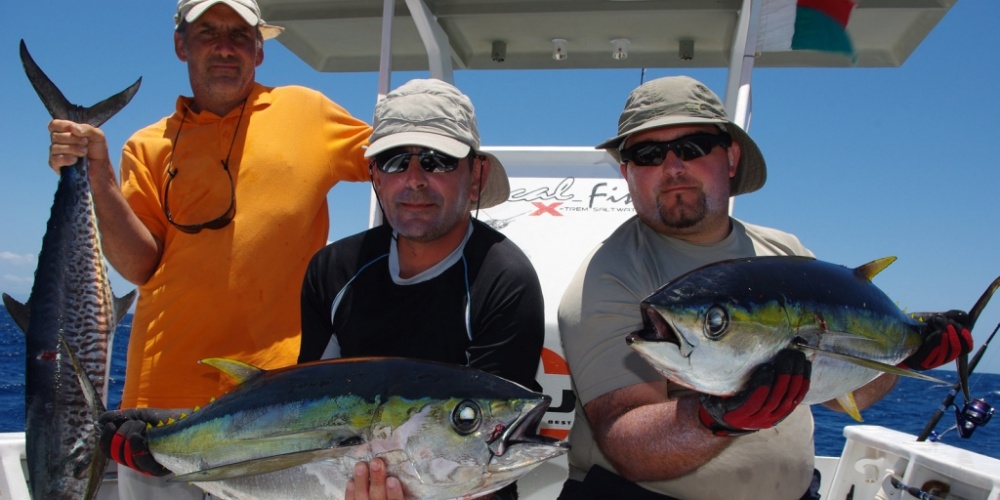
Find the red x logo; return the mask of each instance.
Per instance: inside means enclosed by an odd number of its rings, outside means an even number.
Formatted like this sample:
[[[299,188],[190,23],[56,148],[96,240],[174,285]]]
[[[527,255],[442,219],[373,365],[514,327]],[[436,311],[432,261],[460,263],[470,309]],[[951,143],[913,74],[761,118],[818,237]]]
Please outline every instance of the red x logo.
[[[538,216],[547,213],[556,216],[563,216],[556,210],[563,202],[556,202],[549,205],[539,202],[531,202],[539,209],[529,215],[532,216]]]

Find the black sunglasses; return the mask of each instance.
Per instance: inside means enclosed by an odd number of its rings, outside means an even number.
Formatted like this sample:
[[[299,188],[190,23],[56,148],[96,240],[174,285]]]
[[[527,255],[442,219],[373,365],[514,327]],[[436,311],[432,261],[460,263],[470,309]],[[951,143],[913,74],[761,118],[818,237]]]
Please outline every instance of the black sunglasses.
[[[458,158],[427,148],[421,148],[419,152],[411,152],[405,147],[398,147],[376,154],[373,159],[375,165],[382,173],[392,174],[404,172],[408,168],[411,156],[417,155],[421,168],[428,173],[446,173],[454,171],[463,158]]]
[[[728,147],[732,144],[732,137],[727,133],[723,132],[719,134],[697,133],[682,137],[675,140],[662,142],[654,141],[641,142],[619,151],[622,163],[631,161],[635,166],[643,167],[658,166],[662,164],[669,151],[673,151],[678,158],[683,161],[691,161],[709,154],[714,147],[720,145]]]
[[[195,234],[204,229],[218,230],[226,226],[232,221],[235,214],[235,189],[234,182],[226,161],[221,161],[223,168],[229,179],[231,195],[231,200],[228,208],[222,215],[214,219],[204,223],[194,224],[180,224],[173,220],[173,217],[168,205],[169,199],[169,189],[172,182],[178,172],[177,168],[172,170],[168,168],[167,172],[169,176],[164,191],[164,197],[163,201],[164,213],[168,221],[174,226],[181,231],[190,234]]]

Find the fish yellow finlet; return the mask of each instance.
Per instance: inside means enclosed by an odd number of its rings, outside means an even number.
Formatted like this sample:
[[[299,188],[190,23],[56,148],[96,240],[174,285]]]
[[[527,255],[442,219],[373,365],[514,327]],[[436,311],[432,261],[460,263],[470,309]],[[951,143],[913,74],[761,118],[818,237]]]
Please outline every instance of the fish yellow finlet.
[[[856,421],[861,422],[863,421],[852,392],[849,392],[836,398],[837,401],[847,414],[851,416]]]

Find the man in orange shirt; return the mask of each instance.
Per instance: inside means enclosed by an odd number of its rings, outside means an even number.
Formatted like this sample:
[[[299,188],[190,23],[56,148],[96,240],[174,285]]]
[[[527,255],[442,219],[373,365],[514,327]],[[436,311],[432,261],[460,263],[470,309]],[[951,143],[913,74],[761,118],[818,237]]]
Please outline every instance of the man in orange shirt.
[[[369,180],[363,148],[372,129],[315,90],[298,87],[265,87],[255,81],[255,68],[264,61],[263,42],[283,30],[262,20],[255,0],[179,0],[174,39],[176,56],[187,64],[193,97],[179,97],[173,114],[135,133],[123,148],[120,186],[101,129],[57,119],[49,123],[52,140],[49,165],[56,170],[86,155],[104,253],[117,272],[140,287],[129,347],[122,408],[189,408],[202,405],[231,388],[228,378],[196,361],[206,357],[230,357],[267,369],[296,363],[299,347],[299,291],[309,258],[326,243],[329,221],[326,193],[338,182]],[[120,482],[121,498],[203,498],[200,489],[187,486],[187,494],[169,491],[162,480],[122,468]],[[146,490],[131,489],[135,481],[151,483]]]

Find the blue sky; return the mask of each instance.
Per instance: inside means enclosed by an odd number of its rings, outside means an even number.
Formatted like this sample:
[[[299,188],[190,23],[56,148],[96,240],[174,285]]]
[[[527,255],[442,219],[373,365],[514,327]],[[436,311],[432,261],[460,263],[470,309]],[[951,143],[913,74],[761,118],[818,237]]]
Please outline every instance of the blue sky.
[[[1000,141],[1000,102],[995,91],[1000,61],[999,1],[961,0],[899,69],[756,69],[753,79],[753,118],[749,131],[766,155],[770,179],[761,191],[736,198],[736,217],[793,232],[822,259],[852,267],[892,254],[899,260],[875,278],[874,282],[906,310],[969,309],[1000,271],[997,195],[1000,177],[996,148]],[[27,297],[58,177],[46,167],[48,115],[24,76],[16,47],[23,37],[34,58],[71,100],[87,106],[120,90],[141,76],[144,83],[132,103],[104,126],[114,152],[133,131],[170,113],[177,94],[190,94],[184,65],[172,54],[173,2],[39,0],[32,2],[4,2],[0,8],[4,29],[0,31],[0,98],[5,116],[0,128],[0,289],[22,300]],[[640,70],[456,72],[455,81],[474,101],[485,146],[591,146],[614,134],[619,112],[629,91],[640,83]],[[376,73],[318,73],[277,42],[269,40],[257,80],[269,85],[300,84],[318,89],[362,119],[370,122],[376,94]],[[368,185],[341,184],[331,192],[331,240],[365,229],[367,223]],[[999,298],[984,311],[974,335],[982,343],[1000,320]],[[726,75],[723,70],[687,71],[723,95]],[[1000,373],[1000,346],[988,351],[980,370]],[[427,76],[419,72],[393,75],[393,88],[413,77]],[[112,285],[119,295],[132,287],[115,274]],[[645,78],[677,74],[674,70],[650,69]]]

